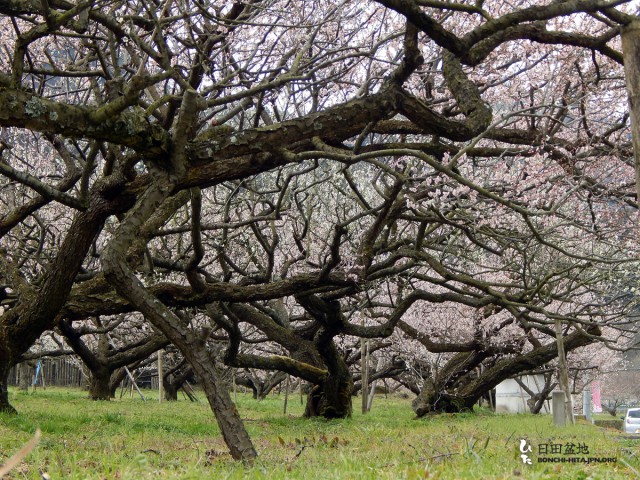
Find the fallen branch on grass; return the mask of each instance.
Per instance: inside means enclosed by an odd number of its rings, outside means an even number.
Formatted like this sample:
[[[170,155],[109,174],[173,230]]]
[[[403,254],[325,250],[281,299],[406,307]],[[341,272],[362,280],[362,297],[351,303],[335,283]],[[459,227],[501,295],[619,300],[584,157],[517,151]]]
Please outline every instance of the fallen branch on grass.
[[[30,440],[0,468],[0,478],[2,478],[7,474],[14,468],[21,463],[24,458],[33,450],[38,443],[41,435],[40,429],[37,429],[35,433],[33,438]]]

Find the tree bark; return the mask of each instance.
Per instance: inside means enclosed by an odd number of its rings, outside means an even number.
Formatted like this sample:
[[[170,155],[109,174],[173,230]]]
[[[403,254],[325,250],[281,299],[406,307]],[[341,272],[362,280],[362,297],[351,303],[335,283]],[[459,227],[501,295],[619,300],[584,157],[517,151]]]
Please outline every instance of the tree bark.
[[[354,388],[354,384],[352,375],[345,360],[336,347],[334,339],[337,335],[344,332],[344,320],[339,301],[328,300],[316,295],[300,295],[295,298],[302,307],[322,326],[314,336],[313,342],[327,369],[327,373],[321,383],[316,383],[309,395],[305,415],[307,417],[319,415],[328,418],[343,418],[350,417],[352,413],[352,396]]]
[[[90,196],[90,206],[87,210],[76,215],[64,239],[57,255],[43,276],[42,286],[37,291],[28,287],[19,290],[19,302],[0,317],[0,377],[19,361],[21,355],[27,351],[44,331],[53,327],[57,315],[67,299],[86,254],[109,215],[127,209],[130,205],[130,197],[117,196],[119,184],[117,180],[112,183],[98,182]],[[5,402],[8,406],[8,397],[4,396],[0,403]]]
[[[505,359],[497,362],[491,367],[486,369],[476,378],[470,379],[462,384],[458,383],[455,388],[445,389],[439,383],[428,383],[413,402],[413,408],[418,418],[430,413],[454,413],[472,409],[478,400],[501,382],[519,373],[537,368],[554,359],[558,354],[557,343],[555,342],[539,347],[528,353]],[[565,337],[564,342],[565,351],[569,351],[589,344],[595,341],[590,335],[600,335],[600,329],[596,326],[592,326],[587,329],[587,334],[581,331],[576,331]]]
[[[636,185],[636,193],[638,201],[640,201],[640,20],[636,20],[621,28],[621,33],[624,63],[624,67],[628,97],[631,123],[632,139],[634,149]]]
[[[24,391],[28,391],[29,386],[31,382],[30,373],[30,367],[25,361],[17,365],[19,377],[19,390]]]
[[[110,397],[115,399],[117,389],[127,376],[127,372],[125,366],[117,369],[113,372],[111,376],[110,387]]]
[[[89,385],[89,398],[93,400],[110,400],[111,396],[111,371],[107,368],[91,369],[91,377]]]
[[[565,417],[568,423],[572,425],[576,422],[573,413],[573,407],[572,403],[571,390],[569,382],[568,368],[566,356],[566,351],[564,342],[564,338],[562,334],[562,324],[560,319],[555,319],[555,326],[558,357],[558,367],[560,384],[565,395],[565,400],[564,404],[565,412]]]
[[[352,413],[352,397],[354,386],[352,376],[345,361],[339,353],[332,341],[320,353],[327,364],[328,372],[323,383],[314,386],[308,396],[304,414],[306,418],[317,416],[321,416],[328,419],[350,417]]]
[[[177,393],[180,387],[174,383],[164,383],[164,397],[166,401],[177,401]]]
[[[0,412],[11,413],[17,413],[14,407],[10,404],[8,394],[8,378],[11,367],[7,362],[0,362]]]
[[[192,350],[191,354],[187,357],[205,393],[209,404],[214,412],[221,431],[234,459],[251,463],[257,454],[240,418],[238,410],[232,400],[227,386],[224,381],[220,372],[206,350],[198,348]]]
[[[308,395],[304,413],[305,418],[317,417],[320,416],[328,419],[339,418],[347,418],[351,416],[352,412],[352,399],[353,383],[350,375],[344,376],[328,375],[326,381],[321,385],[315,385]]]
[[[188,365],[183,365],[181,373],[176,373],[175,368],[164,374],[164,382],[163,382],[165,394],[164,395],[166,401],[177,401],[177,393],[191,375],[193,375],[193,369]]]
[[[184,325],[181,319],[149,292],[127,264],[127,251],[137,237],[141,226],[147,221],[162,202],[169,197],[177,182],[184,175],[186,168],[185,145],[190,133],[190,125],[197,114],[195,90],[187,90],[184,94],[180,115],[176,124],[170,160],[172,173],[157,172],[153,182],[139,199],[136,205],[122,222],[112,237],[101,259],[106,278],[114,287],[119,294],[128,300],[178,348],[189,362],[200,381],[232,457],[250,463],[257,457],[257,453],[244,426],[227,388],[215,366],[214,359],[209,357],[204,341],[193,334],[188,325]]]
[[[437,377],[428,379],[412,405],[414,410],[419,417],[431,412],[438,412],[451,413],[471,409],[476,400],[466,399],[459,393],[464,386],[470,382],[469,374],[491,355],[483,351],[475,352],[461,352],[453,356],[439,372]],[[482,391],[478,396],[479,399],[486,391]]]

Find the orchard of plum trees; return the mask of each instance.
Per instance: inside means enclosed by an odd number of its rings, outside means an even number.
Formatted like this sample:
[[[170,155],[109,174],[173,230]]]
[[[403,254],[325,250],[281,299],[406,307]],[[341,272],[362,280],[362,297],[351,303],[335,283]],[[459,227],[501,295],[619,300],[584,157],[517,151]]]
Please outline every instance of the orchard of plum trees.
[[[223,375],[229,367],[291,375],[312,384],[305,414],[336,418],[351,414],[353,390],[366,387],[357,365],[363,338],[383,361],[369,379],[392,375],[416,392],[415,413],[466,410],[503,379],[545,366],[558,356],[555,325],[559,323],[566,350],[630,347],[636,332],[632,318],[638,275],[638,220],[633,147],[620,33],[637,20],[634,2],[622,0],[370,0],[366,1],[284,0],[0,0],[0,409],[10,410],[6,376],[45,331],[64,338],[94,373],[93,397],[108,398],[111,374],[170,343],[179,350],[201,384],[233,457],[250,461],[257,455],[231,400]],[[90,337],[106,337],[92,352]]]

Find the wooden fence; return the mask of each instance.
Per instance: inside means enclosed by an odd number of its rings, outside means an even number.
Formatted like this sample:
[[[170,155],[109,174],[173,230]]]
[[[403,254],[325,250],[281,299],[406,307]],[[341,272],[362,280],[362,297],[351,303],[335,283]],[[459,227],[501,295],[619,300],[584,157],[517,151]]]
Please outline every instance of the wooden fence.
[[[37,386],[83,386],[84,378],[82,370],[77,363],[67,358],[51,358],[45,357],[40,360],[42,364],[38,373]],[[19,386],[21,372],[26,372],[29,386],[33,386],[37,367],[37,361],[30,361],[13,367],[9,374],[9,385]]]

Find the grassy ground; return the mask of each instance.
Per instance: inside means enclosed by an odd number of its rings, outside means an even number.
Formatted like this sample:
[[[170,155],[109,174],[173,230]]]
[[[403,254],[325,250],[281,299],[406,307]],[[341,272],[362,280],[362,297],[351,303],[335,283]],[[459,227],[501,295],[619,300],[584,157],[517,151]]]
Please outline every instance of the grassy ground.
[[[287,416],[282,413],[283,397],[272,397],[259,403],[244,395],[237,395],[237,404],[261,457],[253,468],[245,468],[230,459],[210,411],[204,403],[195,404],[182,400],[176,403],[145,402],[136,397],[108,402],[92,402],[81,391],[50,388],[29,394],[10,391],[12,401],[21,414],[16,416],[0,415],[0,464],[31,437],[38,426],[43,432],[38,448],[8,478],[42,479],[45,472],[51,479],[136,479],[153,478],[200,479],[204,478],[257,479],[423,479],[532,478],[617,479],[640,478],[640,442],[615,431],[584,424],[563,428],[554,428],[549,417],[526,415],[497,415],[485,412],[470,414],[444,415],[418,420],[413,419],[409,400],[376,398],[372,412],[364,416],[356,412],[352,419],[337,421],[300,419],[303,408],[298,396],[290,398]],[[607,457],[617,460],[609,463],[570,463],[538,462],[543,459]],[[519,449],[522,438],[533,451],[527,454],[533,464],[524,464]],[[573,448],[576,454],[565,455],[566,448]],[[559,447],[563,453],[550,454]]]

